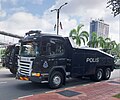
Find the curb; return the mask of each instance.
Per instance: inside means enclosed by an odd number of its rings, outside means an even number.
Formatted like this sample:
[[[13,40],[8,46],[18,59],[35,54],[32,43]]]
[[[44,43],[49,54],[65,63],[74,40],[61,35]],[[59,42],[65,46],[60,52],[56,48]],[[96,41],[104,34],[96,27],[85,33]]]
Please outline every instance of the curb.
[[[118,79],[115,79],[104,81],[88,84],[75,86],[63,89],[54,90],[39,94],[31,95],[17,98],[19,99],[17,100],[120,100],[120,99],[113,97],[115,95],[119,93],[120,93],[120,78],[116,78]],[[72,95],[75,93],[77,93],[79,94],[74,96],[70,96],[69,97],[71,91],[73,92]],[[66,94],[65,93],[69,93],[67,94],[66,95],[69,95],[67,96],[64,95]]]

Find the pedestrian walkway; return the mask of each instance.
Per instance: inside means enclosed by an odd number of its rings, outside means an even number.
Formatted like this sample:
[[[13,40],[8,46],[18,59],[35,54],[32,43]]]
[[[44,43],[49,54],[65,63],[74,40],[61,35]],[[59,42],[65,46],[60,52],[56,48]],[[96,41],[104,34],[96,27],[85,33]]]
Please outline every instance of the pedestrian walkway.
[[[8,70],[8,69],[4,67],[0,67],[0,71],[4,71]]]
[[[113,97],[115,95],[120,93],[120,78],[115,79],[106,81],[105,81],[93,83],[88,84],[84,85],[81,86],[81,85],[76,86],[68,88],[62,89],[54,90],[50,92],[39,94],[29,96],[18,98],[18,100],[120,100],[120,99]]]

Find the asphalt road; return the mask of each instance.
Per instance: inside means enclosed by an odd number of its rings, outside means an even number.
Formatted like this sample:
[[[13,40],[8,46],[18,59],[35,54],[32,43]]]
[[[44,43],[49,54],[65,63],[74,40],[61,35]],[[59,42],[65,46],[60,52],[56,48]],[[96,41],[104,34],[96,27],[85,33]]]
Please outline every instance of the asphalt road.
[[[53,89],[49,89],[48,85],[47,83],[41,84],[34,84],[30,82],[26,81],[24,81],[16,80],[14,75],[11,74],[8,69],[6,69],[2,68],[1,70],[0,68],[0,100],[9,100],[18,99],[16,98],[25,96],[29,95],[32,95],[45,92],[50,91]],[[91,81],[88,79],[80,80],[82,79],[69,79],[68,81],[67,79],[66,85],[61,88],[65,88],[73,86],[78,85],[88,84],[92,82],[93,81]],[[110,79],[116,78],[120,77],[120,69],[116,69],[118,70],[114,70],[114,72],[112,72],[112,75]]]

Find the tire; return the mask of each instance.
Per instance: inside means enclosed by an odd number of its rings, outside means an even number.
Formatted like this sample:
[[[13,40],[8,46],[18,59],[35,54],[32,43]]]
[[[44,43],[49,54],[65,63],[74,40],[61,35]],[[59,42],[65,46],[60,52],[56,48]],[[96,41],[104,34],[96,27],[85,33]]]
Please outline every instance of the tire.
[[[103,74],[103,78],[104,80],[108,80],[110,78],[111,74],[111,69],[110,68],[106,68],[105,70],[104,68]]]
[[[4,64],[3,62],[2,67],[5,67],[5,63]]]
[[[63,84],[63,80],[64,78],[62,73],[58,71],[56,71],[52,72],[52,74],[50,76],[49,80],[49,84],[50,88],[55,89],[56,89],[62,86]]]
[[[16,74],[17,70],[14,68],[12,69],[11,67],[10,71],[12,74]]]
[[[102,80],[103,76],[103,72],[102,68],[97,68],[95,74],[90,77],[91,79],[92,80],[97,82]]]

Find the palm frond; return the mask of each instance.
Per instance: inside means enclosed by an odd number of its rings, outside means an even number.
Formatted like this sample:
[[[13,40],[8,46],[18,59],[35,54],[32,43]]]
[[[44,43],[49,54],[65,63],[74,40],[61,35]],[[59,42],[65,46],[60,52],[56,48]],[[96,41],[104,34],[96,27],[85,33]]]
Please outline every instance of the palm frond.
[[[112,40],[109,38],[105,38],[106,43],[107,42],[110,42]]]
[[[69,35],[70,37],[75,36],[76,36],[76,29],[74,29],[70,31]]]
[[[81,24],[77,26],[77,30],[75,30],[79,33],[81,28],[85,25]]]
[[[83,42],[85,46],[85,41],[84,37],[80,37],[80,38]]]
[[[87,42],[89,37],[89,36],[88,32],[84,31],[82,31],[81,34],[81,36],[86,38]]]

